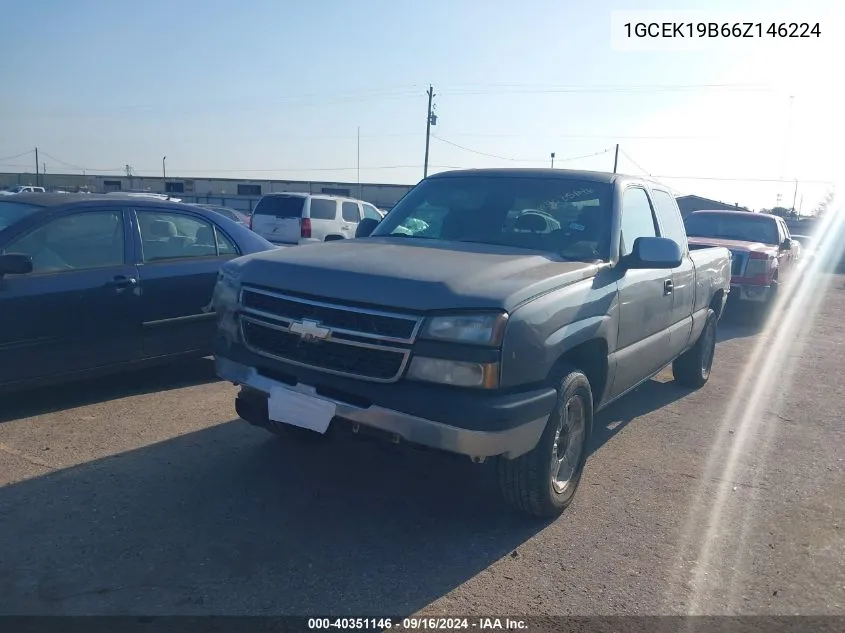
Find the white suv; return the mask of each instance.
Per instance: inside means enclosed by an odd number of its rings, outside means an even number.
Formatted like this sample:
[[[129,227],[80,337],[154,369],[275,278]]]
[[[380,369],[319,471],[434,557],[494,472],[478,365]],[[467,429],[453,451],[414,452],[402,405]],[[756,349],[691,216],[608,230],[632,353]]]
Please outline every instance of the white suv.
[[[38,186],[30,186],[19,185],[5,191],[0,192],[6,195],[25,193],[45,193],[45,188]]]
[[[359,200],[328,195],[297,193],[268,193],[260,199],[251,216],[250,228],[260,236],[275,244],[297,244],[354,238],[358,224],[362,218],[372,218],[381,221],[381,216],[375,206]]]

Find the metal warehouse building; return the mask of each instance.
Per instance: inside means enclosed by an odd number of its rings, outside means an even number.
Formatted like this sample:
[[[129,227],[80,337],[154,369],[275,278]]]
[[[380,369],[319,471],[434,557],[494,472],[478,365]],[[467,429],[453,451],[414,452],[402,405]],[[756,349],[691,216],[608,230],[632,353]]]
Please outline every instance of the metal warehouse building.
[[[274,192],[292,192],[321,193],[359,198],[378,207],[390,209],[413,185],[275,180],[252,180],[217,178],[171,178],[140,176],[118,176],[63,174],[42,174],[37,177],[31,173],[0,173],[0,189],[17,185],[40,185],[50,189],[73,191],[85,190],[93,192],[132,191],[144,191],[170,194],[185,201],[218,204],[250,212],[262,195]]]

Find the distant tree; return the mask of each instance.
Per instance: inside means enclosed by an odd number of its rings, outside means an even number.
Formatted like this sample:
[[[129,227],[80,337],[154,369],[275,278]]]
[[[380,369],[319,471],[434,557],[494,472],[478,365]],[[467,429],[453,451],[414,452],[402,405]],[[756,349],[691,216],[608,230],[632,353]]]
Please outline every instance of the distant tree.
[[[820,217],[823,216],[833,201],[835,196],[835,192],[834,188],[830,188],[820,202],[814,211],[815,215]]]
[[[778,216],[784,218],[792,216],[792,212],[790,209],[778,206],[771,209],[765,209],[761,210],[762,213],[766,213]]]

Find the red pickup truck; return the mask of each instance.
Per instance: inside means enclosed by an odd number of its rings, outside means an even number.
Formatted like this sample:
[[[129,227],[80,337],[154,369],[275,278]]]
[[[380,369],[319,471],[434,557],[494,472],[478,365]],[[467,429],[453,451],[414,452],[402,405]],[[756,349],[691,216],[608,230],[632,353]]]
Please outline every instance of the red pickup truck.
[[[734,301],[751,302],[762,307],[767,307],[774,303],[779,287],[794,270],[800,245],[792,239],[788,227],[782,218],[772,215],[739,211],[697,211],[688,215],[684,221],[691,248],[699,247],[720,246],[728,248],[732,253],[730,298]]]

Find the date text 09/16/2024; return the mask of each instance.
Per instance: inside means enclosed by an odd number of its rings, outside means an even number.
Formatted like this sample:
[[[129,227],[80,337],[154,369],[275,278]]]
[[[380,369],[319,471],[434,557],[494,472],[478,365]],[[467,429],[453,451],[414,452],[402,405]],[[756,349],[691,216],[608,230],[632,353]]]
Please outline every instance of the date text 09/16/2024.
[[[527,629],[527,624],[524,620],[507,617],[446,618],[442,617],[408,617],[400,619],[396,618],[308,618],[308,630],[358,630],[371,629],[409,631],[468,630],[508,630],[515,631]]]
[[[626,22],[624,25],[626,37],[631,38],[773,38],[820,38],[820,24],[787,22],[781,23],[739,22],[732,23],[704,22]]]

